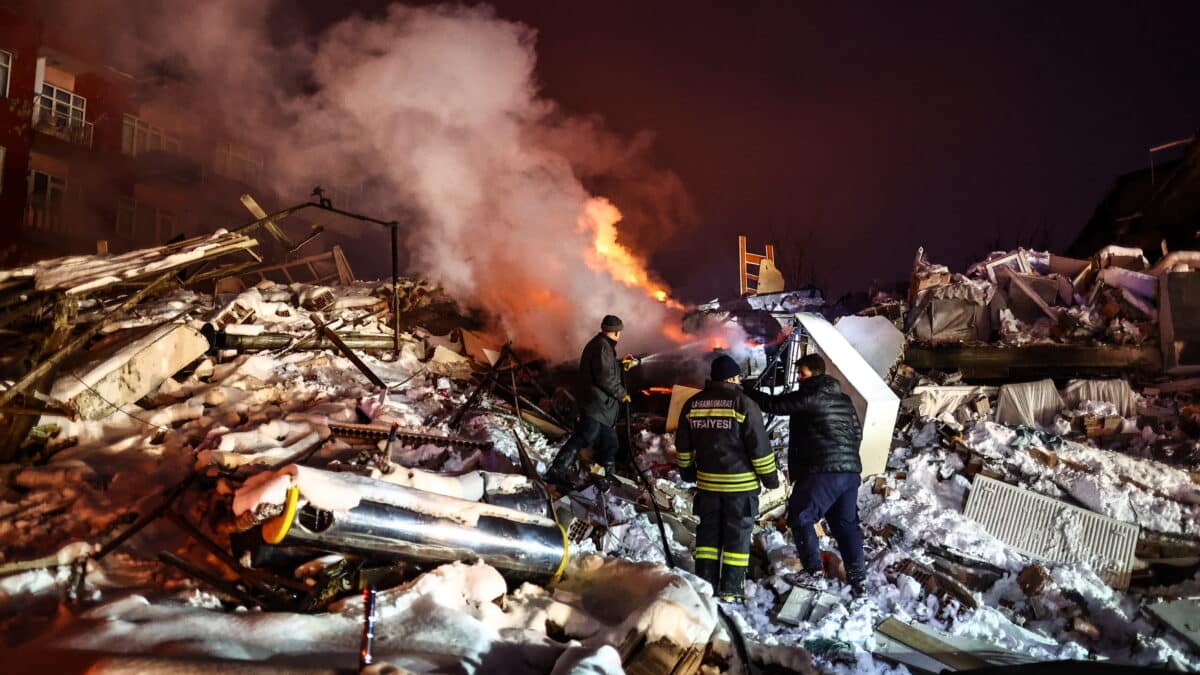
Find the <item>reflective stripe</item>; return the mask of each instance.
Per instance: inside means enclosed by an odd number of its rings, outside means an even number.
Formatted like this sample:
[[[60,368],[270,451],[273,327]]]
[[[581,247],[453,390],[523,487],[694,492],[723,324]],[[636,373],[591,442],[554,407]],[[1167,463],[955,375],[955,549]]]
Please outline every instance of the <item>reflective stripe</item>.
[[[745,415],[731,408],[697,408],[689,411],[686,416],[690,419],[697,418],[732,418],[742,424],[746,419]]]
[[[749,472],[723,474],[703,472],[697,472],[698,479],[714,482],[738,482],[755,479],[755,473]]]
[[[694,556],[695,560],[718,560],[718,549],[714,547],[697,547]]]
[[[769,464],[773,465],[775,462],[775,458],[773,454],[757,458],[751,460],[752,465],[757,466],[755,467]]]
[[[726,558],[749,559],[749,553],[739,553],[726,551],[723,554]]]
[[[745,483],[729,484],[720,484],[706,483],[698,480],[697,487],[701,490],[712,492],[730,493],[756,491],[759,489],[759,483],[757,479]]]
[[[679,462],[679,467],[684,468],[691,466],[693,454],[690,452],[679,452],[678,454]]]
[[[722,561],[723,565],[734,567],[748,567],[750,561],[746,560],[729,560],[727,559]]]

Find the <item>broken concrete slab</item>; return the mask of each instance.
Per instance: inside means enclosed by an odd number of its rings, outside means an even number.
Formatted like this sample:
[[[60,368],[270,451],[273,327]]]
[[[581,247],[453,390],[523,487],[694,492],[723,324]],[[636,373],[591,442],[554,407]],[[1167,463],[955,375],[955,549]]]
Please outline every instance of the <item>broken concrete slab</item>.
[[[1184,598],[1176,600],[1155,603],[1146,607],[1146,611],[1160,621],[1168,626],[1195,647],[1200,649],[1200,598]]]
[[[123,406],[137,401],[156,390],[170,377],[206,353],[210,344],[199,331],[187,325],[173,323],[160,326],[121,348],[108,358],[99,363],[66,373],[55,382],[51,392],[53,398],[68,403],[77,410],[81,418],[91,420],[107,417]]]
[[[841,606],[841,599],[837,596],[818,589],[801,586],[795,586],[788,594],[783,605],[778,612],[776,618],[780,622],[792,625],[799,625],[805,622],[818,622],[836,607]]]
[[[1037,558],[1069,563],[1086,563],[1103,579],[1116,588],[1128,588],[1139,530],[1137,525],[1116,520],[979,474],[974,477],[963,514],[977,522],[988,532],[1018,552]]]

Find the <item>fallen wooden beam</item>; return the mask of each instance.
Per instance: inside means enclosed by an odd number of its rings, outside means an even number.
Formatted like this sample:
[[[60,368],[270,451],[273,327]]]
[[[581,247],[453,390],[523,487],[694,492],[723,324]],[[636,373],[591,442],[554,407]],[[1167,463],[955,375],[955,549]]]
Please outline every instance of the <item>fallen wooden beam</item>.
[[[1032,345],[1018,347],[991,345],[952,345],[934,346],[911,343],[905,350],[904,363],[917,370],[961,370],[965,378],[988,379],[1028,376],[1039,378],[1080,374],[1123,374],[1130,371],[1159,372],[1162,364],[1160,351],[1156,345],[1129,346],[1066,344]]]

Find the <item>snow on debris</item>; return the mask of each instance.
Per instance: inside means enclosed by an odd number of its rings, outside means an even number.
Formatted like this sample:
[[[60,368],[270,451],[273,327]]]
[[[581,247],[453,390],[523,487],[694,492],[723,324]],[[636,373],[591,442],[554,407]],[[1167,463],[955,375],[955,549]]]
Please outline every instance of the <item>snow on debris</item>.
[[[1043,429],[996,422],[996,389],[969,385],[945,373],[919,383],[939,405],[907,404],[884,473],[866,478],[858,494],[866,540],[869,598],[857,601],[836,577],[795,620],[780,620],[800,568],[778,504],[756,527],[745,603],[718,603],[707,583],[691,575],[692,488],[677,474],[672,436],[640,428],[633,439],[638,467],[648,475],[664,512],[665,541],[636,476],[626,472],[604,490],[593,484],[555,499],[555,514],[571,532],[569,561],[560,579],[547,585],[509,578],[482,562],[395,566],[379,573],[375,658],[411,671],[618,673],[651,644],[681,659],[690,649],[701,653],[707,672],[740,672],[738,634],[755,663],[793,672],[907,672],[880,656],[879,623],[890,618],[990,644],[995,652],[1032,660],[1087,659],[1198,670],[1197,648],[1145,616],[1148,602],[1200,594],[1194,556],[1200,555],[1200,486],[1181,431],[1146,422],[1145,413],[1183,419],[1191,398],[1145,390],[1116,402],[1073,398]],[[114,337],[170,319],[200,327],[217,315],[235,318],[217,329],[240,336],[285,335],[284,347],[270,351],[214,351],[164,382],[159,390],[101,419],[84,421],[46,415],[38,420],[39,461],[0,466],[0,629],[4,645],[190,655],[345,668],[357,659],[363,600],[344,588],[309,608],[249,601],[221,583],[199,580],[164,562],[173,554],[229,582],[234,569],[169,519],[156,519],[106,557],[88,558],[192,476],[169,508],[248,566],[254,556],[238,542],[246,526],[278,515],[292,486],[300,486],[304,501],[334,512],[356,508],[364,494],[325,484],[313,467],[480,503],[450,515],[469,523],[502,507],[486,503],[495,495],[535,494],[532,508],[547,516],[538,485],[521,474],[526,460],[542,473],[560,445],[519,419],[505,398],[486,391],[456,429],[448,424],[488,364],[472,359],[464,337],[408,328],[399,353],[356,350],[368,368],[390,385],[376,388],[344,354],[298,347],[315,329],[309,305],[320,301],[325,324],[358,333],[391,337],[385,284],[322,287],[265,283],[217,302],[201,293],[176,291],[142,305],[106,333]],[[1085,565],[1033,559],[1014,550],[963,513],[974,475],[981,474],[1139,527],[1138,563],[1130,589],[1116,590]],[[357,560],[346,554],[313,551],[308,557],[263,568],[307,589],[325,588]],[[968,303],[989,304],[1001,289],[982,266],[962,276],[922,261],[918,274],[945,276],[932,293]],[[1013,345],[1051,340],[1050,325],[1023,321],[1007,308],[997,312],[999,340]],[[1076,312],[1074,330],[1092,339],[1119,331],[1138,306],[1127,299],[1119,317],[1100,320],[1089,307]],[[388,429],[393,423],[411,436],[390,446],[378,436],[354,437],[346,428]],[[889,344],[873,363],[899,380],[895,334],[888,329]],[[839,568],[836,544],[821,540],[831,575]],[[1027,274],[1045,274],[1050,258],[1032,253]],[[774,434],[784,464],[787,426]],[[943,383],[965,386],[940,398]],[[667,568],[664,544],[679,567]],[[1144,339],[1145,322],[1128,324]],[[885,328],[877,315],[869,333]]]

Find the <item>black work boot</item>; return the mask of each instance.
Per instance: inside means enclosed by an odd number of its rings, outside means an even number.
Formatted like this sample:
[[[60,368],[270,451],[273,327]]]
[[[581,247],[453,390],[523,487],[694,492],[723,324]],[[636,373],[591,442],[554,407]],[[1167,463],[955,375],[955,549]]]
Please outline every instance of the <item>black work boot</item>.
[[[575,460],[578,451],[564,447],[558,453],[553,460],[544,477],[545,481],[561,488],[568,485],[568,472]]]
[[[719,575],[719,563],[714,560],[705,559],[695,560],[695,575],[709,582],[714,590],[714,594],[717,590]]]
[[[721,569],[721,576],[717,594],[722,600],[730,602],[741,602],[744,598],[744,585],[747,571],[746,567],[723,565]]]
[[[862,599],[868,596],[868,591],[866,581],[866,572],[864,568],[863,570],[848,570],[848,581],[851,587],[852,596],[856,599]]]

